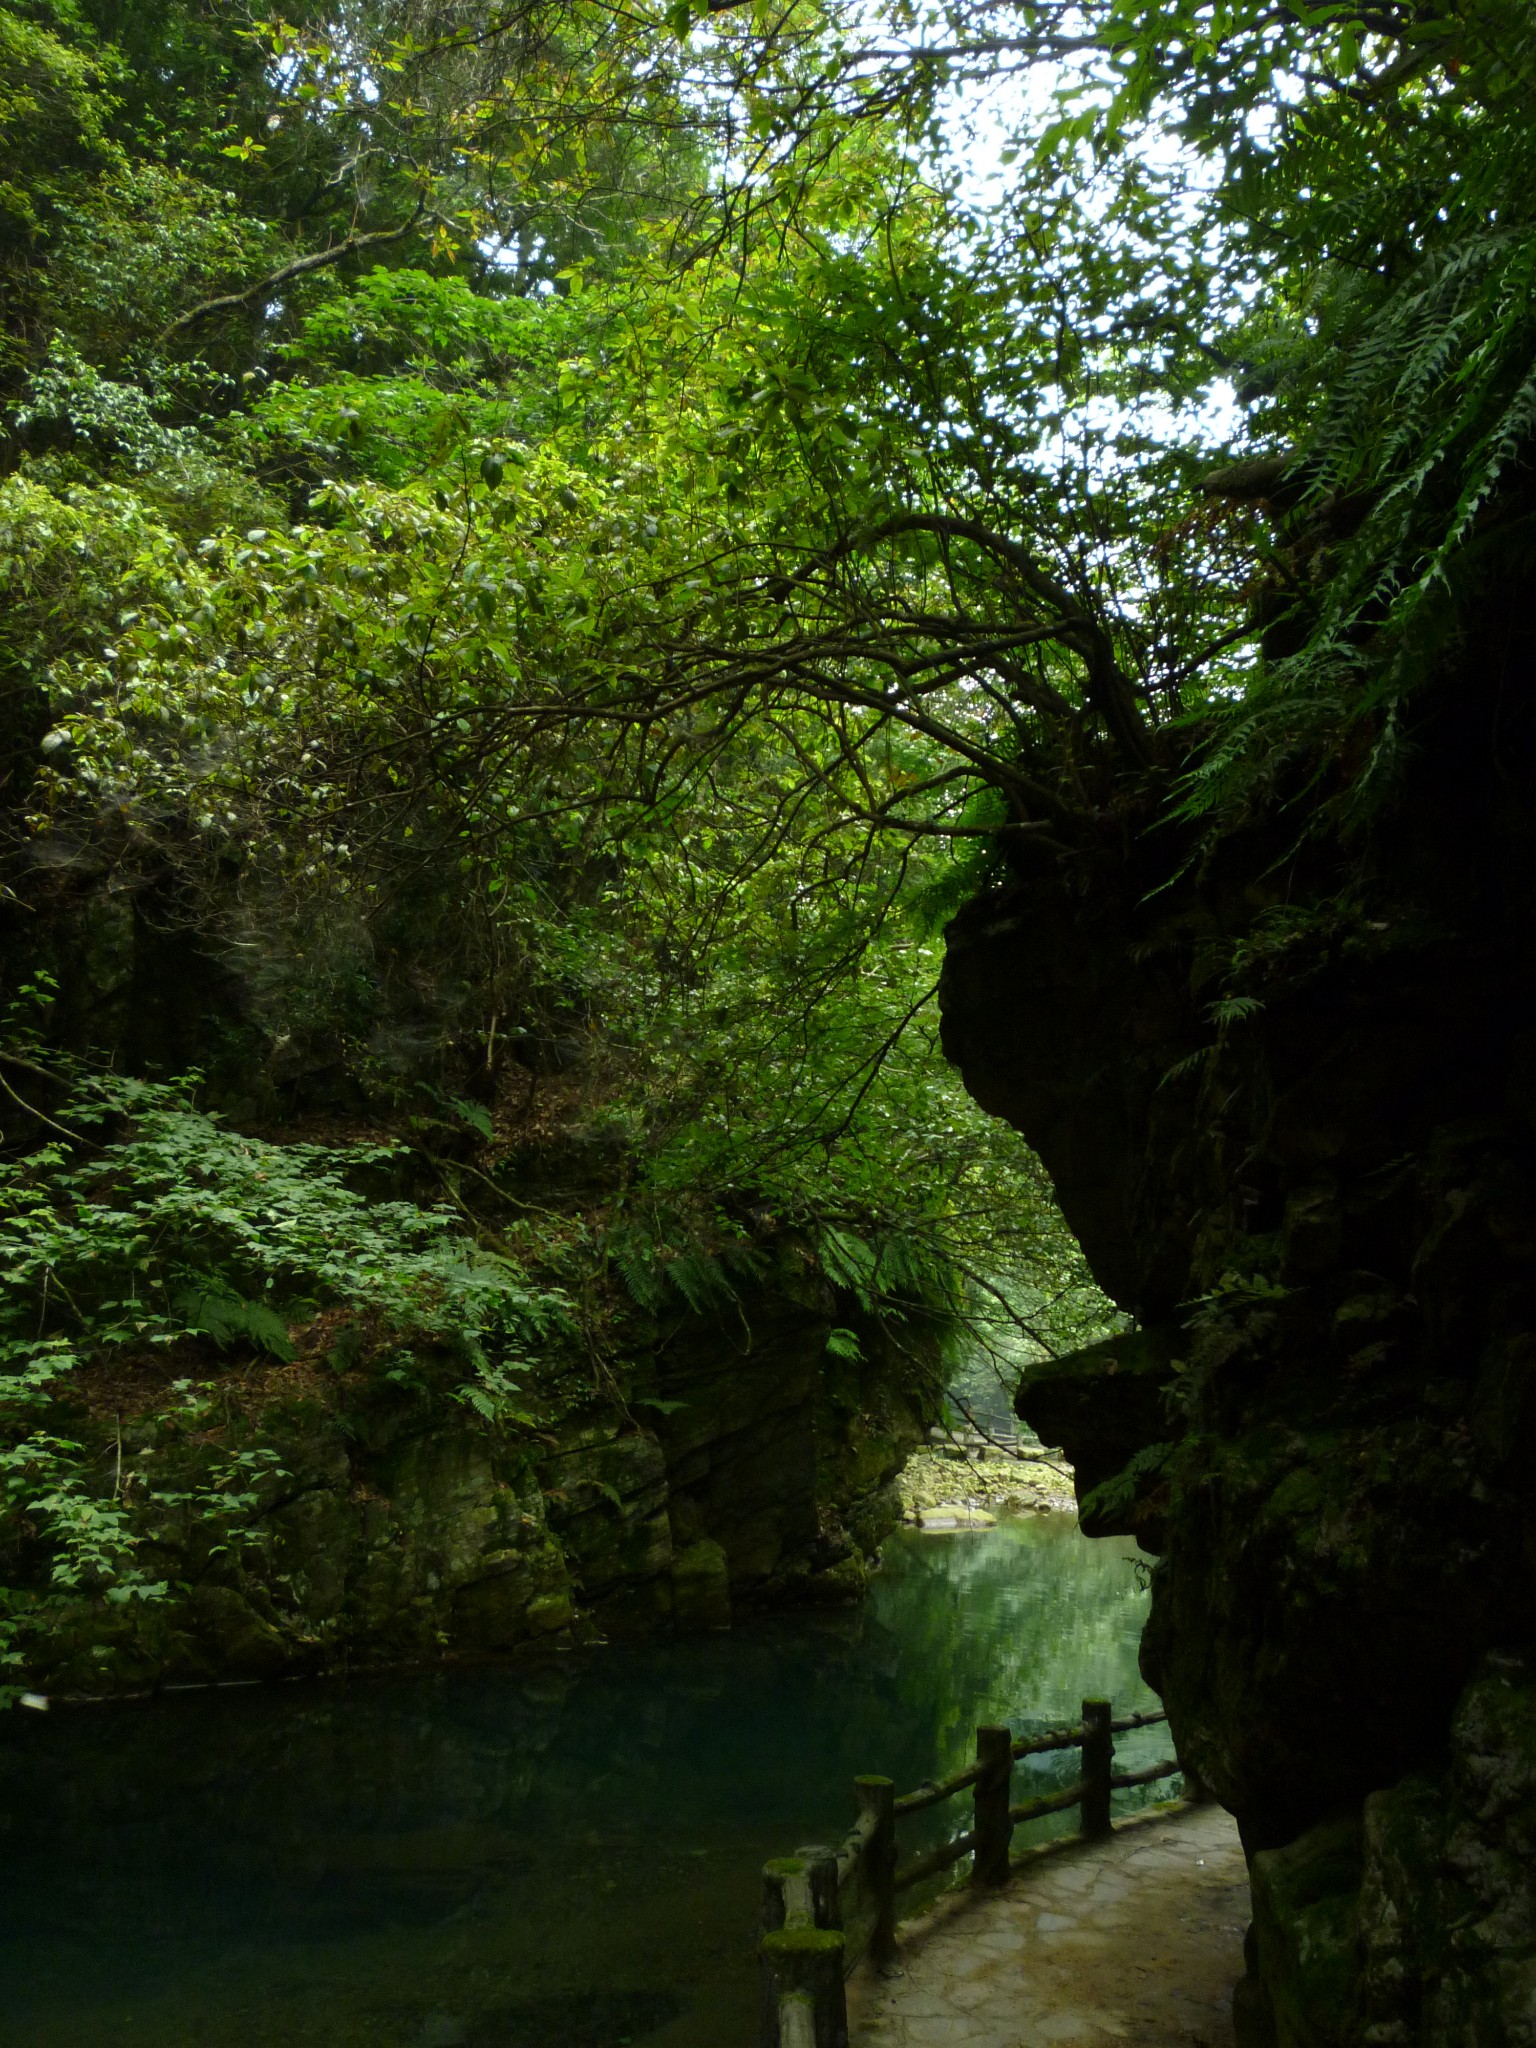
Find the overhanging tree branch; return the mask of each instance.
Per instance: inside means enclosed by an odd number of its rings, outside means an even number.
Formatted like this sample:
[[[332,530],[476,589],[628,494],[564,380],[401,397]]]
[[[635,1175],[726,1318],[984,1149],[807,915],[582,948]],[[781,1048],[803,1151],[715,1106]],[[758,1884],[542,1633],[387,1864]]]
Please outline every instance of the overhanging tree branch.
[[[1117,743],[1137,767],[1150,768],[1154,760],[1151,737],[1127,679],[1120,668],[1107,632],[1083,611],[1070,592],[1040,567],[1020,544],[973,519],[946,514],[912,512],[883,522],[863,536],[868,545],[912,531],[967,540],[1007,564],[1031,593],[1058,613],[1056,637],[1082,655],[1087,669],[1087,695]]]
[[[1120,667],[1109,635],[1064,585],[1044,570],[1021,544],[977,521],[956,515],[913,511],[854,529],[791,573],[768,581],[767,594],[782,602],[824,568],[909,532],[968,541],[1005,564],[1040,603],[1057,615],[1040,626],[1036,637],[1054,639],[1078,654],[1086,664],[1086,695],[1118,747],[1134,766],[1145,770],[1156,764],[1152,740],[1129,681]]]
[[[197,303],[168,324],[156,338],[159,345],[210,315],[243,307],[297,278],[330,266],[362,249],[399,241],[419,227],[425,219],[432,218],[424,202],[407,221],[393,228],[350,235],[337,244],[295,260],[238,292],[219,295]]]

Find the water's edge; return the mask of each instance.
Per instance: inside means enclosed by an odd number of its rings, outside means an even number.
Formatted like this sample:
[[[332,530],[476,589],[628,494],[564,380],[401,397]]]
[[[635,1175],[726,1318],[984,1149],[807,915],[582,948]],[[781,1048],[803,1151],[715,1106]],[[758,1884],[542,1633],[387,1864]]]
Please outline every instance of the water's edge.
[[[852,1817],[851,1777],[878,1769],[907,1786],[964,1760],[977,1721],[1005,1721],[1020,1731],[1073,1719],[1085,1694],[1107,1694],[1126,1709],[1153,1703],[1135,1668],[1145,1597],[1130,1546],[1087,1542],[1064,1516],[949,1537],[898,1534],[861,1610],[768,1620],[728,1634],[443,1674],[191,1694],[133,1706],[6,1718],[0,1737],[0,1968],[13,2037],[31,2048],[489,2048],[710,2048],[751,2038],[755,1990],[751,1937],[760,1862],[803,1841],[839,1835]],[[1130,1766],[1163,1753],[1165,1730],[1126,1739]],[[1041,1777],[1071,1771],[1060,1757],[1037,1759]]]

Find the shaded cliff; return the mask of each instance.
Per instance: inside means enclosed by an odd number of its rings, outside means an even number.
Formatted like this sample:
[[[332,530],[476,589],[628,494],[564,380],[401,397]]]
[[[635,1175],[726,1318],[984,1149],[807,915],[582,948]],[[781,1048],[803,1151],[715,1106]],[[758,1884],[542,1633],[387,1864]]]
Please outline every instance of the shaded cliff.
[[[1159,1551],[1143,1669],[1166,1698],[1181,1753],[1235,1812],[1256,1862],[1341,1817],[1354,1849],[1325,1862],[1328,1940],[1281,1939],[1274,1883],[1258,1949],[1268,1991],[1247,2003],[1283,2042],[1527,2040],[1504,2011],[1506,1977],[1529,1978],[1536,1928],[1519,1885],[1456,1911],[1498,1920],[1456,1951],[1469,1987],[1432,2009],[1411,1987],[1446,1974],[1437,1898],[1455,1891],[1453,1850],[1420,1828],[1414,1898],[1396,1917],[1391,1971],[1362,1930],[1361,1869],[1381,1948],[1388,1851],[1410,1785],[1441,1786],[1450,1834],[1491,1652],[1505,1693],[1528,1685],[1520,1658],[1536,1635],[1536,1036],[1533,1032],[1536,835],[1531,624],[1507,589],[1463,626],[1399,751],[1399,782],[1368,828],[1345,829],[1349,754],[1277,766],[1269,802],[1202,843],[1165,822],[1164,792],[1145,788],[1104,819],[1097,850],[1030,870],[967,907],[948,929],[943,1044],[976,1098],[1037,1147],[1099,1281],[1145,1331],[1027,1376],[1018,1408],[1078,1466],[1090,1530],[1130,1529]],[[1529,1775],[1529,1717],[1521,1707],[1481,1737],[1487,1774]],[[1327,1949],[1336,1978],[1299,1993],[1286,1975]],[[1497,1800],[1465,1808],[1498,1837]]]
[[[502,1652],[534,1639],[721,1627],[752,1606],[857,1599],[871,1558],[902,1512],[893,1479],[938,1410],[948,1317],[901,1266],[902,1302],[884,1297],[872,1251],[844,1216],[835,1279],[815,1220],[788,1220],[754,1189],[717,1184],[637,1199],[652,1104],[581,990],[550,982],[494,1013],[456,878],[414,877],[363,918],[321,920],[314,931],[232,892],[230,919],[203,924],[152,863],[114,865],[103,850],[43,843],[28,869],[30,896],[0,905],[0,980],[25,994],[0,1045],[0,1232],[7,1253],[0,1350],[0,1653],[7,1684],[90,1694],[174,1683],[423,1663]],[[129,1079],[193,1066],[205,1082]]]
[[[957,1294],[954,1276],[904,1233],[922,1204],[922,1180],[887,1201],[838,1178],[830,1149],[787,1119],[759,1149],[744,1125],[736,1042],[707,994],[711,962],[655,935],[620,886],[621,862],[608,844],[524,847],[516,900],[493,913],[451,842],[422,822],[394,838],[382,827],[365,886],[338,864],[302,883],[276,858],[201,857],[184,820],[168,807],[155,834],[129,829],[104,808],[86,830],[27,823],[24,748],[0,780],[0,1698],[14,1686],[92,1692],[500,1653],[537,1637],[717,1627],[758,1605],[850,1600],[902,1508],[891,1482],[935,1415]],[[411,1303],[400,1295],[400,1266],[430,1244],[446,1255]],[[678,987],[707,1020],[669,1033],[666,1003]],[[796,1178],[793,1147],[814,1142],[815,1179]]]
[[[786,1247],[774,1275],[727,1321],[687,1317],[634,1365],[651,1392],[629,1412],[570,1377],[532,1397],[522,1423],[487,1424],[456,1399],[463,1362],[420,1349],[411,1374],[390,1373],[319,1327],[290,1364],[224,1362],[215,1377],[169,1383],[185,1354],[159,1372],[80,1374],[57,1411],[101,1468],[117,1470],[117,1500],[143,1509],[139,1563],[168,1590],[153,1600],[53,1596],[48,1631],[26,1638],[23,1677],[42,1689],[78,1692],[424,1663],[503,1652],[533,1640],[718,1628],[753,1606],[848,1601],[862,1593],[868,1559],[902,1514],[893,1479],[933,1412],[927,1379],[871,1325],[860,1362],[828,1357],[827,1333],[850,1309]],[[47,1597],[47,1546],[27,1543],[24,1526],[3,1551],[11,1588]]]

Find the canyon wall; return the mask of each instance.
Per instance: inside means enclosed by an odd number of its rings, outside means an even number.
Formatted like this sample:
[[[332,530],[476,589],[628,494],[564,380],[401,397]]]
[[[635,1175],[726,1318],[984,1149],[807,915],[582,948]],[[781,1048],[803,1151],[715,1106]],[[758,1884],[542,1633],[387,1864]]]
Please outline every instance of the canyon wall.
[[[278,1140],[399,1147],[393,1163],[360,1173],[371,1197],[439,1205],[466,1188],[494,1227],[530,1214],[547,1220],[550,1239],[621,1244],[606,1269],[582,1268],[597,1305],[591,1359],[573,1338],[518,1371],[517,1419],[476,1413],[472,1370],[446,1344],[390,1338],[365,1311],[295,1304],[291,1359],[280,1363],[243,1338],[108,1348],[52,1383],[43,1426],[83,1450],[82,1513],[130,1511],[135,1575],[153,1595],[54,1580],[57,1553],[11,1490],[0,1525],[0,1653],[11,1591],[26,1627],[0,1680],[69,1694],[422,1663],[499,1653],[529,1642],[719,1627],[754,1606],[855,1600],[882,1539],[901,1517],[894,1478],[936,1414],[942,1383],[938,1323],[910,1313],[894,1329],[829,1280],[806,1241],[745,1200],[724,1248],[751,1254],[695,1298],[667,1285],[664,1243],[639,1294],[619,1276],[645,1087],[612,1051],[579,986],[534,986],[521,1009],[496,1012],[456,864],[427,862],[372,900],[333,890],[301,917],[278,880],[255,873],[209,878],[198,896],[160,849],[104,828],[97,840],[11,834],[10,890],[0,889],[0,988],[45,991],[21,1016],[47,1034],[10,1073],[36,1101],[6,1090],[3,1136],[15,1151],[49,1139],[47,1069],[55,1050],[132,1074],[202,1073],[199,1097],[238,1129]],[[39,1426],[31,1409],[4,1417],[12,1437]]]
[[[421,1664],[504,1652],[528,1643],[729,1627],[734,1614],[768,1605],[848,1602],[862,1594],[869,1560],[902,1513],[893,1480],[932,1416],[932,1395],[875,1324],[862,1329],[862,1360],[829,1357],[827,1333],[859,1318],[785,1248],[777,1275],[728,1321],[682,1315],[642,1365],[652,1395],[632,1407],[565,1389],[525,1426],[486,1424],[452,1397],[463,1369],[420,1353],[407,1380],[315,1347],[289,1364],[225,1365],[180,1401],[163,1386],[84,1374],[70,1421],[129,1500],[160,1501],[138,1563],[168,1590],[151,1601],[82,1595],[65,1608],[21,1676],[41,1691],[100,1694],[173,1684]],[[23,1546],[6,1561],[10,1584],[45,1583]],[[227,1519],[212,1509],[222,1483],[233,1498]]]
[[[1020,871],[953,920],[943,989],[945,1049],[979,1102],[1023,1132],[1042,1157],[1098,1280],[1140,1329],[1028,1375],[1019,1412],[1076,1465],[1089,1532],[1133,1531],[1158,1557],[1142,1664],[1167,1703],[1180,1752],[1238,1818],[1255,1877],[1252,1977],[1238,1998],[1245,2041],[1294,2044],[1536,2041],[1536,1676],[1536,1006],[1536,789],[1530,625],[1505,601],[1464,633],[1401,745],[1396,787],[1368,824],[1350,822],[1348,757],[1277,777],[1272,800],[1203,840],[1166,821],[1166,789],[1146,788],[1103,824],[1093,849]]]

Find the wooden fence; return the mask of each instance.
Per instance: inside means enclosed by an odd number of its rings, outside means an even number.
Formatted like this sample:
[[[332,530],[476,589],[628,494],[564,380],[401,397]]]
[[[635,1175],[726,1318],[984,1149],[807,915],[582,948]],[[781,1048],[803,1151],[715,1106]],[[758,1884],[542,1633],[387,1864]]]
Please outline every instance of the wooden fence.
[[[1007,1727],[978,1727],[974,1763],[946,1778],[898,1796],[890,1779],[870,1775],[854,1779],[859,1818],[837,1847],[811,1847],[764,1865],[760,1942],[761,1982],[760,2048],[848,2048],[845,1979],[867,1954],[880,1966],[895,1959],[896,1900],[902,1892],[971,1855],[973,1884],[1000,1885],[1009,1875],[1012,1832],[1016,1826],[1077,1805],[1081,1837],[1096,1838],[1111,1832],[1111,1792],[1168,1777],[1183,1768],[1174,1758],[1140,1770],[1116,1774],[1113,1768],[1113,1735],[1167,1721],[1162,1710],[1113,1719],[1110,1701],[1084,1700],[1081,1725],[1015,1741]],[[967,1831],[902,1863],[898,1854],[898,1822],[970,1789],[973,1822]],[[1012,1765],[1017,1758],[1071,1748],[1082,1750],[1081,1777],[1071,1787],[1015,1804],[1012,1800]]]

